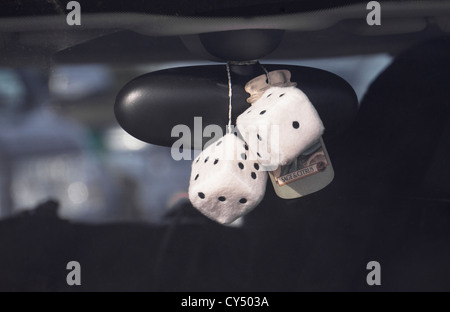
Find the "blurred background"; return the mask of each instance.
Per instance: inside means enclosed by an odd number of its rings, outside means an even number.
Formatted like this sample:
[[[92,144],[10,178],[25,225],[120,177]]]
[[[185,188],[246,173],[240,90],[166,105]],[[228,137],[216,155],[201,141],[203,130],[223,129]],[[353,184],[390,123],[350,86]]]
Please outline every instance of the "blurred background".
[[[147,64],[127,66],[95,64],[54,64],[46,71],[32,68],[0,67],[0,218],[26,212],[47,200],[56,200],[60,205],[59,218],[85,222],[142,221],[154,223],[164,223],[176,203],[186,198],[190,173],[190,160],[175,161],[171,158],[170,148],[148,144],[136,139],[120,128],[115,119],[113,109],[116,94],[128,81],[142,74],[166,68],[210,64],[210,62],[176,62],[160,64]],[[268,60],[267,63],[299,65],[315,67],[330,71],[346,79],[353,87],[360,100],[373,79],[392,61],[388,54],[375,54],[344,57],[297,60]]]

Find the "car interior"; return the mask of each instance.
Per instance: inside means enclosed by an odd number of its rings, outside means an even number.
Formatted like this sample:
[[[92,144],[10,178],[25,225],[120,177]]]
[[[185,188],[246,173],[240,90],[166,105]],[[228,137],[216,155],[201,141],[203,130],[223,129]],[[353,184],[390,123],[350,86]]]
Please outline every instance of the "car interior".
[[[306,0],[194,1],[80,1],[80,25],[67,23],[73,10],[66,0],[39,0],[29,3],[16,0],[5,0],[0,5],[0,291],[292,292],[316,291],[450,291],[450,1],[380,0],[381,25],[368,25],[369,1]],[[230,225],[222,225],[205,216],[192,206],[188,196],[192,159],[174,160],[170,150],[177,138],[170,132],[179,123],[195,132],[195,117],[203,117],[199,131],[214,123],[226,131],[229,109],[226,64],[230,66],[232,81],[232,122],[249,107],[245,83],[267,71],[290,70],[292,80],[309,98],[326,126],[323,138],[334,172],[334,179],[324,188],[299,198],[281,199],[268,180],[264,197],[257,207]],[[66,279],[70,260],[81,263],[82,285],[69,286]],[[368,285],[367,278],[370,261],[377,261],[381,267],[381,285]],[[194,157],[212,137],[203,135],[201,141],[191,140],[183,146]]]

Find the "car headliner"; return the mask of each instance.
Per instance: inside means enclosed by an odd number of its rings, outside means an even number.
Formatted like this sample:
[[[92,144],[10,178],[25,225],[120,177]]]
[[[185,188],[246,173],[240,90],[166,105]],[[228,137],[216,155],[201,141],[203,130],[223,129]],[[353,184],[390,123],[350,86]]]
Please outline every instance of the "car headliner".
[[[395,55],[411,46],[435,37],[444,35],[450,31],[450,1],[408,1],[382,2],[382,27],[368,26],[365,19],[368,13],[367,1],[288,1],[249,1],[243,4],[239,1],[165,1],[159,5],[154,1],[143,2],[139,1],[92,1],[81,4],[81,26],[68,26],[66,22],[66,1],[38,1],[31,5],[20,5],[21,1],[4,1],[0,6],[0,65],[19,66],[48,66],[52,63],[86,63],[133,64],[199,60],[204,58],[196,52],[192,53],[182,42],[195,42],[200,33],[244,29],[280,29],[287,30],[279,47],[265,58],[277,60],[326,57],[385,52]]]

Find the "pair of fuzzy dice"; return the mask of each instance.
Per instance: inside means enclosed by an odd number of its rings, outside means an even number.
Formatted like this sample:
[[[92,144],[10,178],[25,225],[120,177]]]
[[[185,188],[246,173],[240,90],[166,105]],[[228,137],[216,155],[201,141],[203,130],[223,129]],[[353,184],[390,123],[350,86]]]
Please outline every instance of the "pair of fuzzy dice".
[[[192,204],[202,213],[211,219],[223,224],[229,224],[250,211],[257,206],[264,196],[267,178],[267,172],[261,171],[260,164],[255,160],[256,158],[249,150],[248,145],[238,137],[232,134],[227,134],[206,148],[193,162],[189,190],[189,198]]]
[[[264,79],[263,83],[267,83],[265,75],[256,78],[248,83],[247,89],[252,95],[249,99],[252,104],[248,109],[237,118],[236,126],[251,150],[255,152],[261,165],[267,170],[275,170],[280,166],[289,164],[310,146],[318,140],[325,130],[319,115],[307,96],[290,81],[290,73],[286,71],[275,71],[270,73],[273,83],[262,87],[259,85],[258,90],[264,90],[259,92],[251,88],[252,84],[256,84]]]
[[[267,170],[275,170],[281,165],[289,164],[300,154],[321,137],[324,130],[323,125],[317,112],[305,94],[289,81],[291,74],[287,71],[275,71],[269,73],[270,85],[266,81],[266,76],[258,76],[246,85],[246,90],[251,96],[246,100],[253,105],[237,118],[236,126],[246,142],[232,134],[227,134],[221,139],[207,147],[193,162],[189,190],[189,197],[191,202],[198,210],[211,219],[223,224],[231,223],[257,206],[264,196],[267,178]]]

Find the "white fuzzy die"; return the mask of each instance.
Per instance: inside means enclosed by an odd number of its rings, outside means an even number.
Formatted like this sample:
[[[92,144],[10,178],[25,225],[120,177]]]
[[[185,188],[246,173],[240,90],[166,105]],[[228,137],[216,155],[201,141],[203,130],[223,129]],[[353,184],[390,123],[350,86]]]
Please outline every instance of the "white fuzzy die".
[[[295,87],[269,87],[255,103],[238,117],[236,123],[237,128],[241,134],[251,150],[258,154],[258,158],[261,164],[268,170],[273,170],[282,165],[286,165],[290,163],[313,143],[318,140],[323,133],[324,127],[322,122],[316,110],[305,94],[299,89]]]
[[[193,161],[189,190],[189,198],[194,207],[211,219],[223,224],[231,223],[257,206],[264,196],[267,178],[267,172],[261,171],[260,165],[251,156],[246,143],[236,136],[232,134],[226,134],[225,136],[209,146]]]

